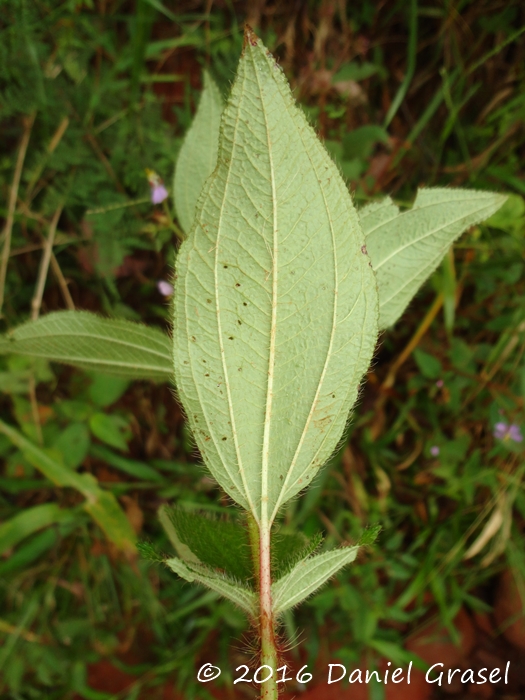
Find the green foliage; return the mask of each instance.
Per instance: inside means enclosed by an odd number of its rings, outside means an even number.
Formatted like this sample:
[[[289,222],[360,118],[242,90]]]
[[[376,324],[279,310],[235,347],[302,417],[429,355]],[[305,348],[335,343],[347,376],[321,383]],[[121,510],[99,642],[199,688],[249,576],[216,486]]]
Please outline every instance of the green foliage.
[[[170,345],[168,337],[156,329],[119,319],[105,319],[86,312],[75,311],[54,312],[37,320],[23,324],[0,339],[0,353],[16,353],[71,364],[78,367],[100,371],[123,377],[138,378],[168,379],[171,375],[170,363]]]
[[[232,602],[246,612],[251,617],[255,617],[257,613],[257,597],[254,592],[235,580],[217,572],[207,567],[197,563],[185,562],[177,558],[170,558],[165,561],[166,565],[182,578],[189,582],[196,582],[209,588]]]
[[[109,539],[125,552],[131,552],[134,545],[135,537],[130,524],[115,498],[112,494],[101,489],[92,475],[88,474],[78,474],[52,457],[48,453],[31,442],[15,429],[0,420],[0,432],[19,448],[28,461],[57,486],[75,489],[83,495],[85,499],[83,507],[101,528]]]
[[[272,585],[272,595],[275,613],[279,614],[302,602],[325,583],[342,568],[355,560],[359,547],[349,547],[338,550],[334,550],[315,555],[299,562],[289,573]]]
[[[524,202],[523,165],[524,73],[517,59],[523,54],[519,0],[511,0],[503,11],[493,1],[480,5],[467,0],[452,23],[446,9],[417,9],[417,43],[409,41],[408,12],[380,13],[371,2],[336,9],[333,17],[322,16],[319,3],[309,4],[299,25],[288,7],[269,15],[263,5],[266,45],[275,48],[298,97],[360,203],[388,193],[404,210],[420,185],[514,192],[500,210],[457,242],[403,317],[383,338],[348,437],[302,499],[289,500],[272,534],[274,583],[282,573],[277,562],[292,547],[304,559],[300,535],[325,531],[327,549],[357,542],[366,522],[382,522],[381,543],[298,609],[284,612],[282,635],[297,640],[311,667],[319,656],[320,628],[344,664],[357,665],[365,654],[372,665],[382,656],[406,664],[405,638],[428,616],[438,617],[451,631],[456,610],[490,612],[487,603],[503,566],[525,577],[522,536],[525,507],[520,444],[493,436],[495,423],[523,426],[523,308]],[[209,66],[224,95],[228,92],[242,43],[242,18],[232,10],[163,10],[161,3],[31,2],[4,1],[0,23],[0,81],[3,140],[0,173],[2,200],[8,202],[24,119],[37,110],[16,202],[4,308],[8,329],[26,320],[50,219],[66,196],[53,250],[76,306],[120,318],[170,321],[171,312],[154,289],[157,278],[168,279],[174,264],[173,230],[166,209],[150,206],[144,168],[152,166],[169,181],[182,134],[190,124],[202,65]],[[118,559],[80,503],[75,489],[56,487],[4,435],[0,435],[0,520],[12,543],[0,562],[0,695],[29,698],[96,697],[92,673],[115,663],[133,675],[125,692],[132,698],[153,692],[149,686],[174,678],[184,696],[206,692],[193,673],[204,650],[216,658],[228,685],[226,643],[247,633],[243,615],[217,593],[189,585],[166,568]],[[139,381],[125,392],[107,375],[87,375],[28,356],[0,356],[1,417],[74,473],[90,472],[103,488],[144,517],[143,532],[157,561],[171,549],[154,516],[160,500],[226,518],[232,509],[217,502],[217,489],[196,464],[194,445],[167,387]],[[103,411],[122,417],[134,430],[129,455],[99,443],[88,425],[92,414]],[[396,360],[431,305],[434,293],[444,294],[447,326],[439,313],[418,339],[419,347],[397,367]],[[148,657],[132,667],[121,666],[120,646],[133,635]],[[46,284],[42,314],[65,306],[52,269]],[[379,128],[394,103],[398,113],[385,130]],[[169,341],[165,367],[164,382],[173,374]],[[377,389],[394,368],[395,384]],[[415,75],[409,75],[409,53],[417,57]],[[403,75],[404,100],[395,100]],[[475,33],[476,42],[467,41],[465,26]],[[490,539],[486,537],[499,518],[501,526]],[[389,40],[393,34],[404,38],[394,47]],[[323,33],[311,32],[322,21]]]
[[[182,245],[177,259],[174,315],[175,373],[178,391],[203,458],[220,485],[256,518],[272,522],[282,504],[305,487],[330,455],[341,436],[357,392],[358,383],[371,358],[376,336],[377,293],[352,201],[337,170],[293,101],[283,74],[258,40],[248,41],[223,118],[218,167],[206,185],[190,237]],[[357,331],[360,343],[349,341]]]
[[[208,72],[204,72],[204,86],[197,111],[190,128],[187,132],[177,159],[173,185],[173,194],[178,218],[183,231],[188,235],[192,225],[198,198],[206,181],[214,169],[217,161],[220,122],[223,105],[220,93],[215,83]]]
[[[17,545],[26,538],[39,530],[74,518],[74,513],[67,509],[60,508],[57,504],[51,503],[47,503],[32,507],[18,514],[9,520],[0,525],[0,554],[4,554],[8,550]]]
[[[412,209],[401,213],[390,198],[368,206],[360,211],[360,221],[365,234],[367,247],[377,279],[380,309],[380,329],[392,326],[400,317],[415,294],[441,261],[455,239],[468,228],[488,218],[502,206],[506,199],[504,195],[464,190],[434,188],[419,190]]]

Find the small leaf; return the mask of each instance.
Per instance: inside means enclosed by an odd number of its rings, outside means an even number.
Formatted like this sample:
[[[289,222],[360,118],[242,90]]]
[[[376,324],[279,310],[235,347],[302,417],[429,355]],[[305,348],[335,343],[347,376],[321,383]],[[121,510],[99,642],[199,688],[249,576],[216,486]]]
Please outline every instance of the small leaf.
[[[380,525],[371,525],[365,529],[356,545],[360,547],[372,545],[376,540],[381,530],[382,529]]]
[[[427,353],[419,348],[414,348],[413,354],[417,365],[423,376],[429,379],[437,379],[441,377],[443,373],[442,365],[439,359],[434,356]]]
[[[51,313],[36,320],[25,323],[0,337],[0,354],[18,354],[39,357],[83,368],[130,378],[148,378],[166,381],[172,377],[171,343],[169,337],[157,329],[125,320],[103,318],[85,311],[65,311]]]
[[[95,413],[89,418],[89,425],[93,435],[103,442],[119,450],[128,451],[127,440],[131,437],[131,433],[128,422],[120,416],[111,414]]]
[[[364,240],[349,192],[339,172],[295,102],[282,71],[258,38],[248,30],[231,96],[223,114],[217,167],[206,183],[188,239],[182,243],[177,257],[174,302],[174,363],[178,393],[204,461],[221,486],[259,522],[272,523],[282,504],[306,487],[333,452],[345,428],[362,376],[372,358],[377,332],[377,294],[375,278],[364,248]]]
[[[326,582],[342,568],[355,560],[360,546],[354,546],[327,552],[308,558],[300,562],[285,576],[272,585],[272,596],[275,614],[279,614],[300,603],[313,593]]]
[[[204,75],[204,85],[196,115],[186,135],[178,156],[174,177],[174,200],[179,222],[184,232],[188,234],[191,228],[195,214],[195,208],[204,184],[215,168],[217,160],[220,121],[223,107],[222,99],[218,88],[209,74],[205,70]]]
[[[159,563],[164,563],[166,557],[161,554],[150,542],[142,541],[136,544],[136,548],[144,559],[152,561]]]
[[[421,286],[437,267],[456,238],[468,228],[485,220],[500,208],[506,200],[506,196],[488,192],[460,189],[431,188],[419,190],[412,209],[401,213],[390,198],[364,207],[359,213],[360,222],[366,237],[366,244],[377,279],[380,310],[379,328],[386,329],[397,321]]]
[[[90,444],[90,436],[87,426],[83,423],[70,423],[60,434],[53,446],[53,447],[61,452],[65,464],[73,469],[75,469],[82,464],[88,452]]]
[[[217,592],[244,610],[252,617],[256,616],[257,604],[257,598],[254,592],[234,580],[213,571],[202,565],[182,561],[181,559],[176,558],[172,558],[164,561],[173,571],[186,580],[190,582],[195,581]]]
[[[92,381],[88,389],[88,393],[90,398],[97,407],[106,407],[116,402],[125,392],[129,385],[129,379],[119,376],[109,376],[96,373],[91,374]]]

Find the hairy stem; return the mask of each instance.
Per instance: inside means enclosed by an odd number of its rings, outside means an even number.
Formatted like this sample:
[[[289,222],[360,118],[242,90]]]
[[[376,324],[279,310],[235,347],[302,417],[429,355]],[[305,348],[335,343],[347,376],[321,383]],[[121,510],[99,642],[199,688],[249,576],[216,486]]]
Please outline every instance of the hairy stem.
[[[278,700],[277,675],[278,657],[276,644],[275,625],[275,617],[273,613],[271,591],[271,548],[270,527],[258,526],[252,517],[248,515],[248,527],[252,552],[252,556],[257,574],[257,580],[259,595],[259,631],[261,647],[260,666],[269,666],[272,670],[272,677],[261,685],[261,700]],[[264,669],[259,675],[263,679],[268,675],[269,669]]]

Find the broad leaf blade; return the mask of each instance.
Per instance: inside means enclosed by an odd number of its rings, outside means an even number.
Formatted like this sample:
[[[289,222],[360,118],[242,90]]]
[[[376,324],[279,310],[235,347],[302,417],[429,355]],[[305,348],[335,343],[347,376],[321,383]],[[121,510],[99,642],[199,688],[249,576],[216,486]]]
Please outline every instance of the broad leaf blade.
[[[223,115],[218,166],[204,188],[190,237],[182,244],[177,258],[174,309],[175,372],[178,391],[203,458],[220,485],[258,520],[272,521],[280,505],[307,486],[337,445],[356,397],[359,382],[371,358],[377,334],[377,291],[356,212],[342,177],[293,100],[283,73],[258,39],[249,31],[235,82]]]
[[[83,505],[85,509],[115,545],[127,553],[131,554],[135,552],[135,534],[126,516],[120,507],[114,495],[100,488],[95,478],[89,473],[79,474],[53,458],[44,450],[29,440],[17,430],[0,420],[0,433],[4,434],[24,455],[28,461],[51,481],[58,486],[72,488],[80,492],[86,499]]]
[[[174,177],[174,197],[178,220],[184,232],[188,234],[194,219],[196,205],[204,184],[215,168],[217,160],[220,122],[223,104],[219,90],[215,83],[208,73],[204,71],[204,85],[196,115],[186,135],[178,156]]]
[[[131,378],[148,378],[167,381],[172,377],[171,343],[169,337],[157,329],[125,320],[104,318],[82,311],[65,311],[51,313],[36,320],[25,323],[0,338],[0,354],[13,353],[43,358],[79,367]]]
[[[272,585],[272,597],[275,614],[279,614],[290,608],[299,604],[325,583],[342,568],[355,560],[360,546],[355,546],[323,553],[304,560],[298,563],[289,573]]]
[[[204,566],[183,561],[177,558],[172,558],[165,561],[168,566],[181,577],[190,582],[197,582],[217,592],[247,612],[250,616],[255,617],[257,606],[257,598],[254,592],[226,576],[219,574]]]
[[[456,238],[468,228],[486,219],[499,209],[506,200],[506,196],[483,191],[441,188],[419,189],[413,208],[401,213],[388,197],[378,204],[369,205],[360,211],[359,216],[366,238],[366,244],[377,279],[379,293],[380,315],[379,323],[380,329],[388,328],[397,321],[421,286],[437,267]]]

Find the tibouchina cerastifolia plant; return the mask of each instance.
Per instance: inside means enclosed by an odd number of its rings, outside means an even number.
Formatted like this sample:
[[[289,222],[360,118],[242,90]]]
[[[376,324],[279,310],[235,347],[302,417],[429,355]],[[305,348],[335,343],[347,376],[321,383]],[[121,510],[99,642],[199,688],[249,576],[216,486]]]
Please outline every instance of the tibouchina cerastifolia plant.
[[[186,236],[178,252],[174,277],[173,340],[157,330],[122,320],[105,319],[85,312],[56,312],[12,330],[2,341],[0,350],[41,357],[136,378],[172,379],[206,467],[243,513],[218,522],[183,510],[162,508],[159,515],[177,555],[164,561],[180,577],[208,587],[243,608],[260,638],[260,666],[268,666],[261,697],[273,700],[277,697],[278,642],[276,630],[283,613],[304,600],[357,556],[359,546],[374,540],[378,530],[370,527],[359,544],[321,552],[319,540],[309,541],[301,533],[273,535],[283,505],[306,489],[342,439],[363,375],[369,366],[379,333],[396,322],[424,281],[434,271],[455,239],[465,230],[491,216],[506,200],[501,194],[444,188],[420,189],[412,209],[401,212],[389,197],[356,211],[345,182],[293,98],[284,74],[260,40],[247,28],[243,52],[231,93],[224,109],[220,93],[208,74],[195,119],[180,150],[174,177],[174,199],[180,224]]]

